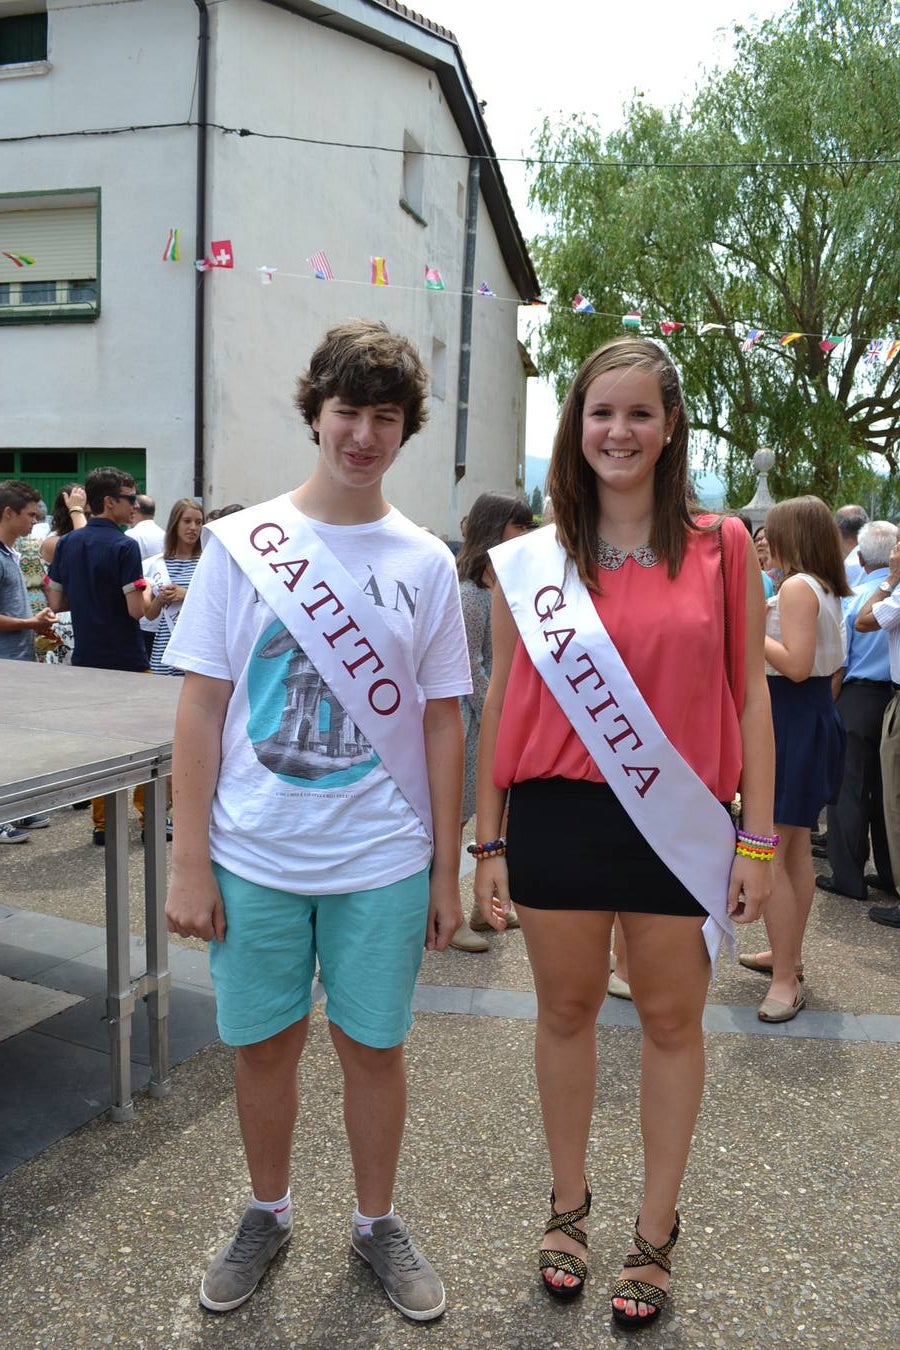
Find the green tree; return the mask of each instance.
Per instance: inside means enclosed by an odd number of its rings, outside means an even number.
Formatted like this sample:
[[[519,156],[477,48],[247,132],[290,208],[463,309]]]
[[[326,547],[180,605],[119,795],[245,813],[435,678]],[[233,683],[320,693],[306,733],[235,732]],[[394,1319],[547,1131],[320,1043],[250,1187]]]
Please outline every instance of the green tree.
[[[530,506],[533,515],[537,518],[541,518],[543,514],[543,496],[540,488],[535,486],[531,495]]]
[[[900,452],[900,353],[872,365],[865,360],[869,339],[900,337],[900,251],[895,238],[900,214],[900,28],[888,0],[797,0],[790,10],[753,28],[737,28],[734,67],[710,75],[690,106],[662,112],[636,95],[619,130],[605,138],[587,116],[555,125],[546,120],[536,142],[531,199],[546,215],[549,228],[532,244],[545,291],[556,302],[539,337],[539,364],[554,377],[560,396],[581,360],[602,340],[622,331],[619,316],[636,307],[643,313],[643,331],[658,333],[657,322],[676,319],[687,326],[667,339],[681,373],[694,427],[708,434],[709,460],[724,445],[728,500],[747,501],[755,482],[750,457],[763,444],[777,451],[770,486],[781,497],[812,490],[830,502],[853,500],[872,479],[873,465],[896,474]],[[590,298],[598,315],[574,315],[568,305],[576,288]],[[765,330],[765,336],[745,353],[741,322]],[[830,355],[818,346],[823,335],[849,335]],[[795,331],[805,335],[783,347],[779,338]],[[701,323],[725,326],[700,335]]]

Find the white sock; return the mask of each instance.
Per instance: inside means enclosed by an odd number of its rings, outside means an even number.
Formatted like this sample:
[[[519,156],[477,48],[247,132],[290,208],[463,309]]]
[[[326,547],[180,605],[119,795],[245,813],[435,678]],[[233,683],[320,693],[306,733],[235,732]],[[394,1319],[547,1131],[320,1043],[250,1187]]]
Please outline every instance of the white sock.
[[[393,1204],[385,1215],[371,1217],[363,1215],[357,1206],[355,1212],[353,1222],[355,1229],[363,1236],[371,1236],[372,1226],[378,1219],[391,1218],[394,1214]]]
[[[292,1204],[290,1188],[282,1199],[270,1202],[259,1200],[251,1191],[251,1208],[257,1209],[271,1213],[282,1227],[289,1227],[292,1220]]]

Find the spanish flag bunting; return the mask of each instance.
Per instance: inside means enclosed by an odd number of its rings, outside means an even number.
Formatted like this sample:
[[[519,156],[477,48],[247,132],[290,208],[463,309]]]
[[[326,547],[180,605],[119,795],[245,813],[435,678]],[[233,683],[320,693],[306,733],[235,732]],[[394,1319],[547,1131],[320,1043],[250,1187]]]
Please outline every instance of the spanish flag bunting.
[[[385,286],[389,285],[389,281],[385,258],[382,256],[371,256],[371,284],[378,286]]]
[[[176,262],[180,261],[179,237],[179,228],[171,228],[168,232],[168,236],[162,257],[162,261],[167,262]]]
[[[884,356],[885,364],[889,363],[900,351],[900,340],[892,340]]]
[[[779,345],[785,347],[791,344],[803,336],[802,332],[791,332],[781,337]]]

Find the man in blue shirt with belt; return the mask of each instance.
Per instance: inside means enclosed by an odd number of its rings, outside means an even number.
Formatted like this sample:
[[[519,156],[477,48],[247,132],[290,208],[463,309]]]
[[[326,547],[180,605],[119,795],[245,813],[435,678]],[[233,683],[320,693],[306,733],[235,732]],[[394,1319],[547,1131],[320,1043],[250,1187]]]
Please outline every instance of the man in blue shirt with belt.
[[[818,889],[865,901],[869,882],[890,893],[894,887],[884,816],[880,751],[884,711],[893,694],[886,631],[859,632],[855,627],[855,619],[871,595],[883,598],[890,554],[898,539],[897,527],[884,520],[865,523],[859,531],[858,554],[866,576],[844,603],[848,648],[837,705],[847,729],[847,746],[844,773],[837,802],[827,808],[827,854],[832,874],[815,877]],[[869,853],[870,834],[876,876],[866,878],[865,867]]]
[[[86,527],[60,537],[49,572],[48,595],[54,611],[71,610],[74,636],[73,665],[125,671],[148,672],[149,664],[139,621],[144,612],[143,591],[146,586],[139,544],[122,532],[130,524],[137,490],[132,476],[112,466],[94,469],[86,478],[85,489],[91,516]],[[94,844],[105,844],[105,811],[103,797],[92,800]],[[143,787],[136,787],[134,797],[135,805],[143,818]]]

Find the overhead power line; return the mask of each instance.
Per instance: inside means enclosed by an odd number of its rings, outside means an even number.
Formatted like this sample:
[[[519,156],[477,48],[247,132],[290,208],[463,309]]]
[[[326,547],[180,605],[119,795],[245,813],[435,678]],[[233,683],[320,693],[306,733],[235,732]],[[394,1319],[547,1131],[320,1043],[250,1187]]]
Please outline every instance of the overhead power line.
[[[626,160],[610,158],[579,157],[509,156],[422,149],[414,154],[426,158],[465,161],[476,159],[491,163],[607,169],[715,170],[732,169],[761,171],[773,169],[798,170],[817,167],[838,170],[850,168],[888,168],[900,165],[900,156],[811,158],[783,160]],[[402,147],[363,142],[353,142],[301,136],[278,132],[268,132],[207,122],[208,128],[229,135],[328,148],[400,155],[410,153]],[[112,136],[144,132],[195,128],[200,124],[192,119],[177,122],[137,124],[106,128],[95,128],[0,137],[0,144],[14,144],[79,137]]]

